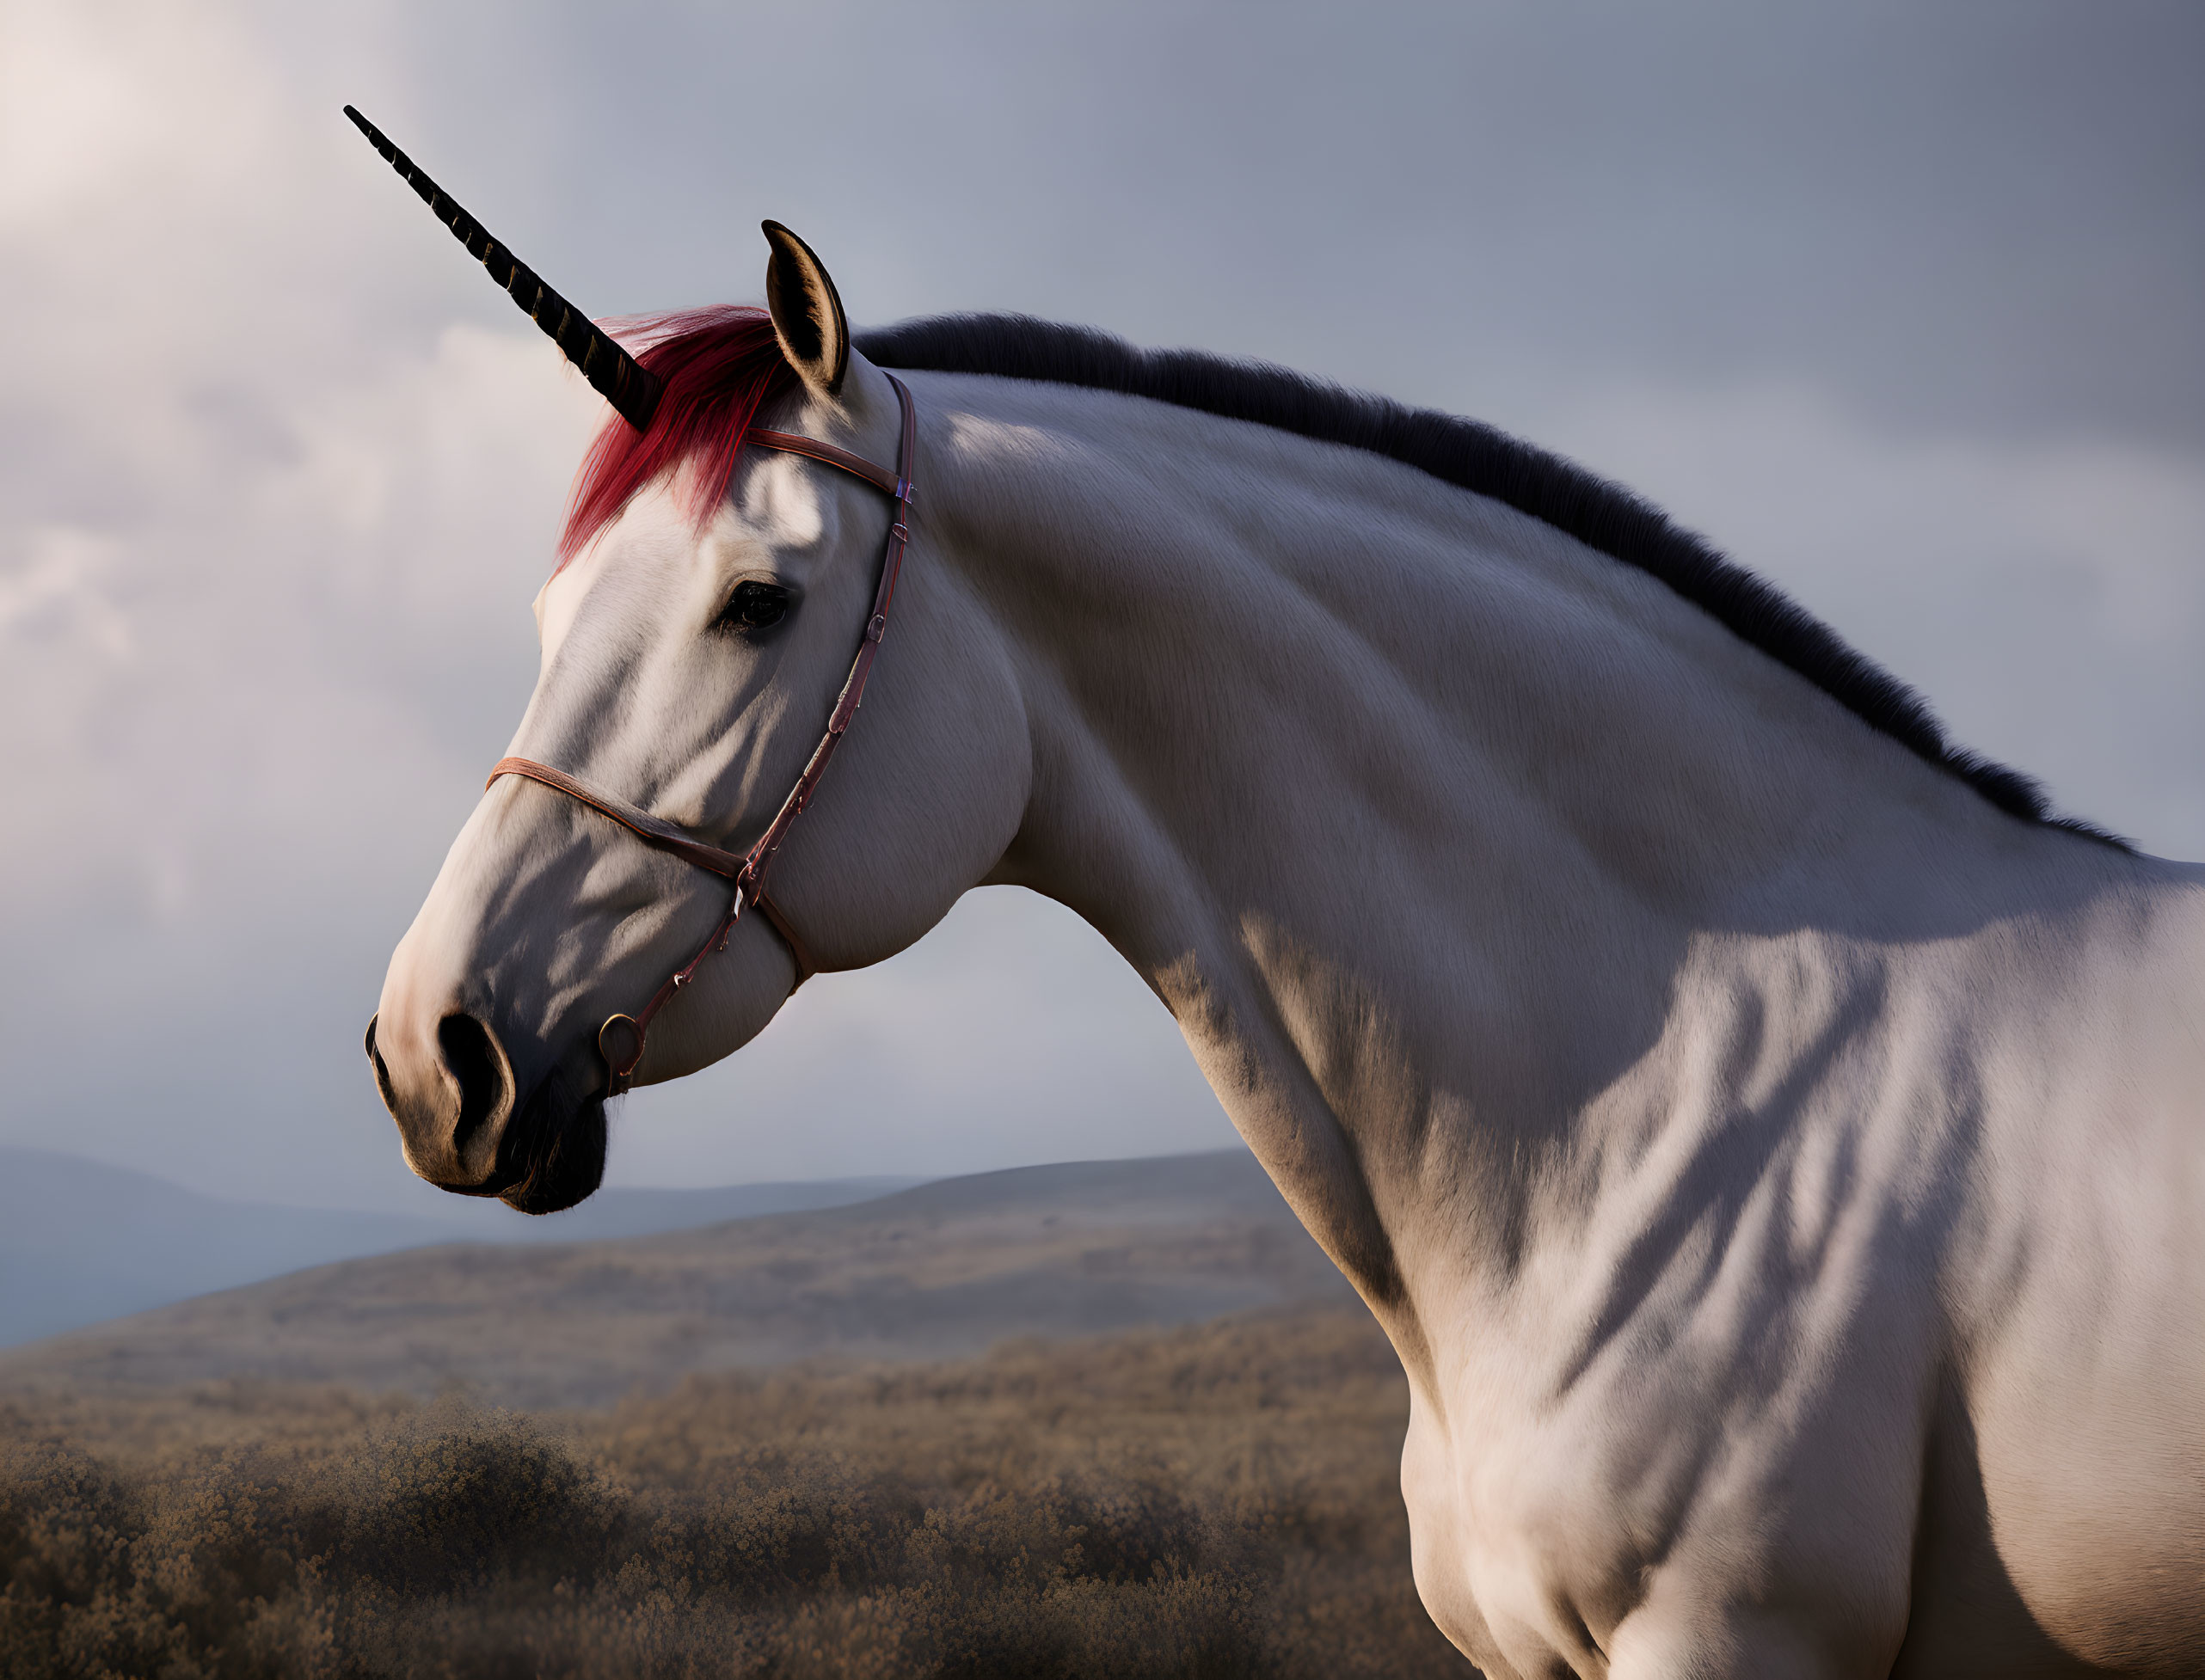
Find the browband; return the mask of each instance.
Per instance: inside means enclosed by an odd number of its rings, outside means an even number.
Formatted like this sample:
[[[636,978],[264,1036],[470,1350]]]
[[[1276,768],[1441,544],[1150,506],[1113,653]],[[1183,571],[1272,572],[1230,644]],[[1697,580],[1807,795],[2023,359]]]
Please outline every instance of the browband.
[[[900,501],[907,503],[910,500],[907,477],[900,479],[856,454],[824,442],[802,436],[753,427],[746,432],[744,440],[781,451],[802,456],[836,467],[861,478]]]

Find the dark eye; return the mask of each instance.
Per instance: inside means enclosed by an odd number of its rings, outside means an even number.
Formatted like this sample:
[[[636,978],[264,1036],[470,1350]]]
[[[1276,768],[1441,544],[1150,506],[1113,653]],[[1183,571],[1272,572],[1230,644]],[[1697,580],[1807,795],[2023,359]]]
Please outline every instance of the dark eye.
[[[779,623],[789,610],[793,602],[790,592],[778,586],[757,580],[746,580],[739,584],[716,620],[719,628],[731,631],[765,630]]]

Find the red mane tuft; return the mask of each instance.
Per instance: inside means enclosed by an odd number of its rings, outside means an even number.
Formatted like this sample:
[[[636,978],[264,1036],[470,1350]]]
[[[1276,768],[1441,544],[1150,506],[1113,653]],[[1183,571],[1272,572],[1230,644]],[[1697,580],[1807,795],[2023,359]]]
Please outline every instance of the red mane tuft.
[[[637,492],[693,455],[698,458],[690,510],[701,531],[723,498],[740,454],[744,434],[759,409],[797,384],[765,311],[754,308],[718,306],[621,322],[618,335],[631,346],[643,341],[636,359],[665,385],[648,431],[640,433],[617,417],[607,421],[586,455],[574,481],[557,555],[561,568],[620,512]]]

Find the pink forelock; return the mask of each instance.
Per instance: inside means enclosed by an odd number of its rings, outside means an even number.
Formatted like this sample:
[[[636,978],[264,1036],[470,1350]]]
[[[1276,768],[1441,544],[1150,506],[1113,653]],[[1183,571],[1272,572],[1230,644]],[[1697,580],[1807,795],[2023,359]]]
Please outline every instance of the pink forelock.
[[[617,416],[606,422],[585,457],[574,484],[557,556],[560,568],[617,516],[637,492],[693,457],[688,510],[701,532],[727,493],[746,430],[759,410],[797,384],[765,310],[717,306],[608,323],[645,368],[663,381],[664,389],[648,430],[640,433]]]

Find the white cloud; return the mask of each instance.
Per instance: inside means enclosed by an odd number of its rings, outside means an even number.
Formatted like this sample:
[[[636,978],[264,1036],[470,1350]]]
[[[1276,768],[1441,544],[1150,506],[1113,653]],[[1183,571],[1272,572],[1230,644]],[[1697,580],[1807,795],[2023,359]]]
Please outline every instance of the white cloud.
[[[193,149],[177,146],[162,119],[182,114],[180,99],[162,99],[160,87],[234,51],[234,44],[209,40],[227,21],[218,13],[194,20],[178,9],[16,0],[8,16],[9,52],[0,58],[0,152],[10,165],[0,176],[0,229],[11,232],[67,218],[87,199],[120,192],[138,199],[144,184],[190,164]],[[227,100],[214,108],[217,120],[237,107]]]
[[[94,532],[64,526],[34,528],[25,533],[26,561],[0,578],[0,634],[25,639],[61,639],[118,662],[127,662],[135,653],[135,641],[127,621],[100,587],[102,575],[112,569],[117,548],[112,540]]]

